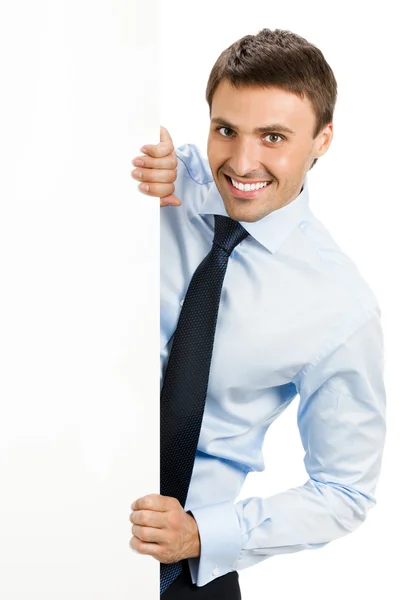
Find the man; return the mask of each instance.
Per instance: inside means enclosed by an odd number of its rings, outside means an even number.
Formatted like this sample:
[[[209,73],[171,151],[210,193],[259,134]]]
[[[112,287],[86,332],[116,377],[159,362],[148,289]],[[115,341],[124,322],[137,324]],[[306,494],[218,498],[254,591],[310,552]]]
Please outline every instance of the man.
[[[151,494],[132,503],[132,548],[157,559],[165,567],[160,589],[164,598],[240,598],[238,571],[278,554],[318,548],[358,528],[376,501],[374,496],[380,472],[386,431],[383,371],[383,340],[378,302],[352,261],[345,255],[309,208],[307,173],[331,145],[337,85],[331,69],[317,48],[292,32],[265,29],[254,36],[245,36],[222,53],[210,73],[206,96],[211,111],[206,163],[195,146],[185,145],[175,151],[169,133],[162,127],[160,145],[141,148],[145,155],[134,159],[133,177],[141,182],[140,191],[160,198],[161,212],[161,348],[162,416],[187,395],[183,410],[193,402],[196,388],[172,396],[171,384],[167,403],[163,398],[165,385],[187,369],[195,379],[200,368],[188,366],[181,359],[177,368],[168,364],[185,341],[209,336],[195,331],[195,318],[185,330],[182,315],[188,302],[200,322],[213,292],[213,283],[193,297],[189,286],[202,285],[197,272],[217,254],[226,258],[226,273],[220,296],[200,432],[187,497],[179,501],[173,493]],[[304,463],[309,477],[305,484],[266,498],[254,497],[235,502],[248,472],[264,470],[262,447],[267,428],[298,395],[298,426],[305,453]],[[191,424],[180,413],[177,422],[163,416],[161,435],[173,440],[174,428],[183,427],[189,437]],[[216,235],[223,225],[231,228],[227,237],[239,236],[229,251]],[[179,478],[186,456],[180,440],[174,469]],[[161,479],[167,479],[167,456],[161,466]],[[168,460],[174,460],[171,440]],[[202,354],[201,338],[196,353]]]

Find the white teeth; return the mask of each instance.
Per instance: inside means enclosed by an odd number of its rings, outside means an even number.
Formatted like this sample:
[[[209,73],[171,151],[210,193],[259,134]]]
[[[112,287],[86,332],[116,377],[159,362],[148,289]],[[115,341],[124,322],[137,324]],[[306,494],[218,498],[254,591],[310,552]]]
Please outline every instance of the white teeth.
[[[260,189],[268,185],[269,182],[260,183],[254,184],[243,184],[235,181],[234,179],[230,178],[231,181],[233,186],[242,191],[251,191]]]

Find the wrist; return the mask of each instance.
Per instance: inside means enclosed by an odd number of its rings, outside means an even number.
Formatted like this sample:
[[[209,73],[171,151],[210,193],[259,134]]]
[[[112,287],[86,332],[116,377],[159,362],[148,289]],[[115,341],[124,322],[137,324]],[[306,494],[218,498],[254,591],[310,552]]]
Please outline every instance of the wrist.
[[[187,511],[187,513],[191,519],[190,519],[192,526],[192,542],[190,550],[190,555],[186,558],[196,558],[200,556],[201,545],[197,523],[194,517],[191,512],[192,511]]]

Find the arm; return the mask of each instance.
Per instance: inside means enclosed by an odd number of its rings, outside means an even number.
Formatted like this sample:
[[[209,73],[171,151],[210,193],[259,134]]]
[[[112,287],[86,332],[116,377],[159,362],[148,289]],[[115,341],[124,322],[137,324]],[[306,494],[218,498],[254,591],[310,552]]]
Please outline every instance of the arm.
[[[309,478],[303,485],[266,498],[252,497],[233,504],[227,502],[192,510],[198,526],[201,543],[201,557],[189,559],[193,579],[200,586],[230,571],[246,568],[274,555],[318,548],[355,530],[365,520],[368,510],[376,504],[374,495],[380,472],[386,431],[385,412],[385,391],[383,379],[383,339],[378,310],[374,311],[368,321],[325,357],[303,369],[294,381],[300,397],[298,412],[298,426],[305,453],[304,462]]]

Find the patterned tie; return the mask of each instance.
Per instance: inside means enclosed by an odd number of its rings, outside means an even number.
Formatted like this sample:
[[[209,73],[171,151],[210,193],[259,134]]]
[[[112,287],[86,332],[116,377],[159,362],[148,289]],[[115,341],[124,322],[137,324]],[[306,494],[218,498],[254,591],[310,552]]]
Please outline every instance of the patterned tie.
[[[197,268],[190,282],[176,328],[162,387],[160,402],[160,494],[177,498],[184,508],[191,478],[203,415],[207,391],[211,359],[221,292],[229,257],[236,245],[246,238],[248,233],[239,222],[225,216],[215,215],[215,232],[212,248]],[[182,571],[182,561],[171,564],[160,563],[160,596]]]

